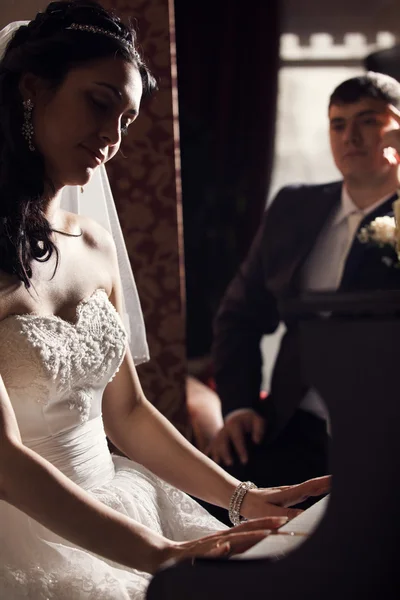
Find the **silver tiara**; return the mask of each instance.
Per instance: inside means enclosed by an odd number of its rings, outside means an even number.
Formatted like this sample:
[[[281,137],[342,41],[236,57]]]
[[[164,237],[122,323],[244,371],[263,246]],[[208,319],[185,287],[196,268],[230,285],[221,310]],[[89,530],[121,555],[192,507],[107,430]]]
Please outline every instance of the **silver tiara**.
[[[137,60],[141,60],[139,53],[137,52],[132,43],[118,35],[105,29],[96,26],[74,23],[66,29],[82,31],[99,34],[105,35],[115,39],[126,44],[134,55]]]

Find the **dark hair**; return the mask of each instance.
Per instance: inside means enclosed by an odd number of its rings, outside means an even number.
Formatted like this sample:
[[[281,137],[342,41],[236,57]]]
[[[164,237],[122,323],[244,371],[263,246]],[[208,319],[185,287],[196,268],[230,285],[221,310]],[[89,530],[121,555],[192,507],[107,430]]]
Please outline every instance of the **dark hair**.
[[[367,74],[349,79],[340,84],[333,92],[330,98],[329,107],[333,104],[348,104],[357,102],[363,98],[372,98],[384,101],[400,109],[400,84],[396,79],[384,74],[373,72],[368,72]]]
[[[136,34],[133,28],[127,26],[117,17],[93,1],[76,0],[53,2],[30,23],[18,29],[7,46],[4,56],[0,62],[0,270],[17,276],[29,289],[32,275],[32,260],[47,261],[55,251],[58,260],[58,250],[51,238],[51,229],[43,211],[44,205],[43,195],[46,183],[52,185],[46,178],[44,158],[38,151],[31,152],[22,133],[24,116],[23,101],[19,88],[19,82],[22,74],[31,73],[47,81],[55,89],[59,86],[72,68],[91,60],[112,56],[119,57],[135,65],[141,75],[144,95],[150,93],[156,88],[155,81],[136,49]],[[93,26],[108,31],[111,35],[70,28],[72,24]]]

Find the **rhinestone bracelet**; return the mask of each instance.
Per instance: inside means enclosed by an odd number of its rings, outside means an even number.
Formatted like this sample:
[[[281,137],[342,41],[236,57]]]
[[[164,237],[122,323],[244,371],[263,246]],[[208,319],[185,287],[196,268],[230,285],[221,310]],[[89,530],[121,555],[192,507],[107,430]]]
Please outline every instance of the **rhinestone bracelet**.
[[[249,481],[245,482],[241,482],[234,491],[230,500],[229,507],[229,518],[232,524],[235,526],[246,520],[240,515],[240,511],[243,500],[248,490],[253,489],[257,489],[257,486],[253,483]]]

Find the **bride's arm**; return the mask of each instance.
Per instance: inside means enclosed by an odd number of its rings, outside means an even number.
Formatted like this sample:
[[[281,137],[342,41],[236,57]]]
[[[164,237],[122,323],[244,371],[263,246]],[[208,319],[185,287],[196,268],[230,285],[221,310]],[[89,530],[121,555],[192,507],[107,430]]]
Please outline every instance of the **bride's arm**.
[[[275,519],[260,519],[240,525],[232,530],[222,531],[190,542],[177,542],[171,541],[131,519],[104,505],[74,483],[47,461],[23,445],[13,409],[1,375],[0,376],[0,499],[14,506],[54,532],[80,547],[118,563],[150,573],[154,572],[168,559],[176,560],[198,556],[223,556],[228,552],[235,553],[244,551],[265,537],[267,528],[280,527],[283,523]]]
[[[54,532],[81,547],[119,563],[152,573],[168,555],[173,543],[154,532],[104,505],[74,483],[48,462],[22,444],[14,412],[1,375],[0,376],[0,499],[6,501],[35,519]]]
[[[117,375],[107,387],[103,399],[103,416],[106,433],[114,445],[122,451],[125,455],[143,465],[169,483],[196,497],[217,505],[227,508],[231,497],[239,481],[231,476],[187,441],[157,409],[144,397],[129,350]]]
[[[240,482],[226,472],[187,441],[167,419],[147,400],[141,387],[129,348],[117,374],[104,391],[102,409],[105,431],[112,443],[127,456],[141,464],[172,485],[196,497],[226,508],[235,489]],[[107,257],[112,284],[110,299],[119,314],[123,313],[123,297],[116,252],[111,236],[103,236],[103,252],[107,253]],[[286,515],[287,511],[283,510],[281,514]]]
[[[106,433],[116,447],[129,457],[143,465],[166,481],[178,488],[198,498],[222,507],[227,508],[231,497],[239,481],[231,476],[214,462],[195,448],[145,398],[139,382],[129,350],[114,380],[106,388],[103,399],[103,416]],[[285,507],[297,504],[310,496],[316,496],[328,492],[329,486],[328,478],[319,478],[298,485],[280,489],[252,490],[247,493],[242,504],[241,514],[248,518],[275,516],[292,518],[298,514],[298,510]]]
[[[139,381],[129,349],[119,370],[111,383],[106,387],[103,397],[103,419],[106,432],[112,443],[131,459],[138,462],[166,481],[178,488],[198,498],[222,507],[228,508],[231,497],[239,481],[230,475],[186,440],[172,425],[145,397]],[[326,493],[330,484],[324,480],[311,480],[297,486],[291,486],[281,491],[273,490],[253,490],[246,494],[242,506],[242,514],[250,518],[266,516],[294,516],[299,512],[285,507],[298,503],[309,496]],[[122,291],[118,271],[118,264],[114,246],[110,243],[109,254],[110,273],[113,283],[110,298],[118,312],[122,314]]]

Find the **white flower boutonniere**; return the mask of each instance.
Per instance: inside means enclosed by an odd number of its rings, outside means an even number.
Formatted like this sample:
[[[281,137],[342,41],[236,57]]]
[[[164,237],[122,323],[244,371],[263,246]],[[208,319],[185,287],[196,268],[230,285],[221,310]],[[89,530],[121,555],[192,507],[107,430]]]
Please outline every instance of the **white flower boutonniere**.
[[[373,243],[381,247],[388,246],[394,249],[397,255],[398,262],[393,265],[396,266],[400,266],[400,188],[398,191],[398,197],[393,204],[394,217],[386,216],[378,217],[366,226],[361,229],[358,235],[358,238],[361,243]],[[385,259],[384,263],[390,266],[395,262],[391,260],[390,265]]]
[[[361,229],[358,235],[359,242],[366,243],[372,242],[380,246],[389,245],[394,248],[396,247],[396,222],[394,217],[386,216],[378,217],[366,226]]]

